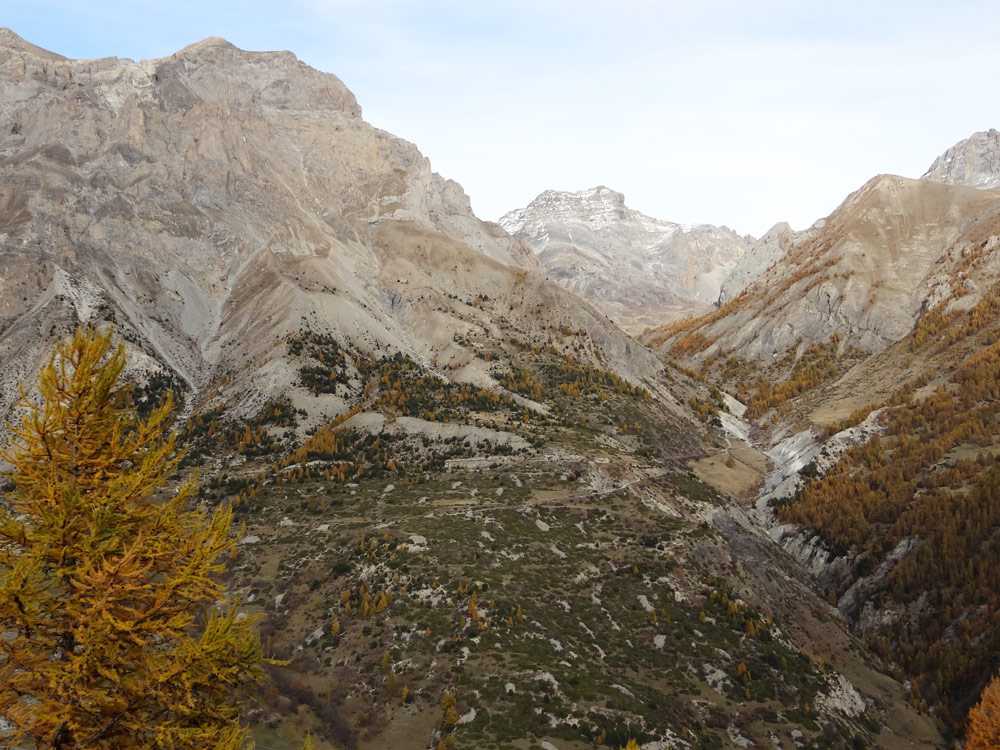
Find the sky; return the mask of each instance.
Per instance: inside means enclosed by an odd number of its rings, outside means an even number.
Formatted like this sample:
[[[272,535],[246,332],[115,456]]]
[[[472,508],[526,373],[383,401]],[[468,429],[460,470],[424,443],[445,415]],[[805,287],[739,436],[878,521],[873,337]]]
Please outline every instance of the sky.
[[[603,184],[625,194],[627,206],[675,222],[720,224],[758,237],[779,220],[801,229],[832,212],[846,196],[879,172],[918,178],[941,152],[974,132],[1000,126],[1000,66],[996,62],[1000,4],[994,1],[716,0],[307,0],[221,2],[185,0],[2,0],[0,22],[34,44],[73,58],[116,56],[137,59],[163,57],[205,37],[220,36],[247,50],[289,49],[307,64],[340,77],[356,96],[369,123],[415,143],[439,173],[463,185],[478,216],[493,221],[547,189],[576,191]]]

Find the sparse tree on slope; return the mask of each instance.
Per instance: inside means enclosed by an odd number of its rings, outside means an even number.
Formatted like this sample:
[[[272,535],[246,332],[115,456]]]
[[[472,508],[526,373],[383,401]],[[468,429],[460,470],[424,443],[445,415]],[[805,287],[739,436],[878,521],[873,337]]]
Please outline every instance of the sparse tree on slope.
[[[20,747],[29,741],[37,748],[149,748],[234,750],[248,745],[232,699],[234,687],[261,678],[262,648],[249,620],[235,611],[210,609],[224,592],[216,577],[223,569],[222,554],[231,548],[231,510],[221,507],[210,516],[186,508],[193,485],[187,484],[170,497],[155,498],[177,466],[174,434],[168,435],[170,398],[142,421],[130,405],[130,388],[120,380],[125,358],[122,346],[112,350],[111,335],[79,330],[73,340],[60,346],[40,374],[38,404],[22,394],[23,422],[11,427],[12,447],[3,456],[14,466],[8,477],[15,487],[0,507],[0,666],[0,713],[15,729],[0,737],[0,747]]]
[[[995,750],[1000,747],[1000,675],[993,678],[983,691],[980,702],[970,711],[969,716],[965,750]]]

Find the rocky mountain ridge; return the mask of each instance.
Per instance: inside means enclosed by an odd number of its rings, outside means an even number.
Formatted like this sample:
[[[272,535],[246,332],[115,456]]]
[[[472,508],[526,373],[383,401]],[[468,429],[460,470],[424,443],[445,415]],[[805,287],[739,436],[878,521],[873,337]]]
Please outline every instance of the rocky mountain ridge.
[[[645,216],[626,207],[623,194],[602,186],[579,192],[545,191],[526,207],[509,212],[500,219],[500,225],[532,247],[551,278],[567,288],[595,299],[618,321],[634,329],[640,319],[653,326],[708,310],[707,304],[726,304],[744,291],[793,247],[822,230],[825,220],[802,232],[796,232],[784,223],[778,223],[761,238],[741,237],[724,227],[679,224]],[[1000,189],[1000,132],[992,130],[976,133],[954,145],[936,159],[921,179],[980,189]]]
[[[530,250],[498,227],[476,219],[460,186],[437,175],[415,146],[364,123],[355,98],[336,77],[311,69],[287,52],[249,53],[212,38],[157,61],[69,60],[40,50],[7,31],[0,46],[0,258],[3,262],[0,345],[7,366],[4,394],[35,369],[51,332],[94,318],[113,319],[135,346],[138,361],[165,366],[201,398],[226,379],[225,390],[245,393],[248,409],[287,386],[295,376],[277,360],[264,361],[274,341],[316,320],[367,351],[405,351],[425,361],[472,362],[472,352],[452,340],[460,332],[516,318],[513,328],[538,336],[535,308],[561,310],[566,325],[593,330],[607,355],[640,378],[659,369],[654,360],[593,311],[531,272],[538,265]],[[485,383],[488,378],[474,365],[465,376]],[[480,295],[479,308],[463,304]]]
[[[709,316],[648,333],[649,341],[700,360],[733,352],[750,359],[768,358],[793,346],[824,342],[836,334],[845,346],[853,345],[867,352],[877,352],[908,334],[922,311],[945,302],[960,307],[970,307],[987,294],[999,269],[992,252],[998,241],[995,232],[1000,204],[1000,193],[884,175],[872,179],[818,225],[795,240],[783,257],[735,298]],[[969,266],[973,257],[982,259],[972,271]]]

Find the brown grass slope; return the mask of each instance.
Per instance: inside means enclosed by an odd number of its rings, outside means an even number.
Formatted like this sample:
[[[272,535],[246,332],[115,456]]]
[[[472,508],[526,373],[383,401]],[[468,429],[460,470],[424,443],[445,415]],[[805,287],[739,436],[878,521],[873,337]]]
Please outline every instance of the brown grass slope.
[[[740,296],[706,316],[645,333],[643,339],[666,353],[696,362],[732,355],[765,360],[793,345],[825,342],[836,332],[844,343],[875,353],[909,333],[922,309],[934,306],[960,288],[970,297],[963,304],[977,302],[996,276],[1000,264],[991,254],[1000,232],[1000,193],[883,175],[872,179],[808,234]],[[986,256],[978,275],[970,275],[970,259]]]

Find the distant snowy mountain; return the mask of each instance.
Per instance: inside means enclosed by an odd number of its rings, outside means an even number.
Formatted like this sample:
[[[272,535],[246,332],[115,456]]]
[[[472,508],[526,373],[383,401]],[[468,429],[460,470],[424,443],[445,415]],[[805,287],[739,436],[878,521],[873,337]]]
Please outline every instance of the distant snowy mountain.
[[[983,189],[1000,189],[1000,131],[991,130],[976,133],[952,146],[934,161],[922,179]]]
[[[623,194],[602,186],[579,192],[545,191],[526,207],[504,214],[499,223],[513,236],[530,244],[550,277],[568,289],[594,298],[614,311],[685,314],[715,304],[728,273],[755,243],[753,238],[740,236],[728,228],[709,225],[686,225],[653,218],[626,207]]]

